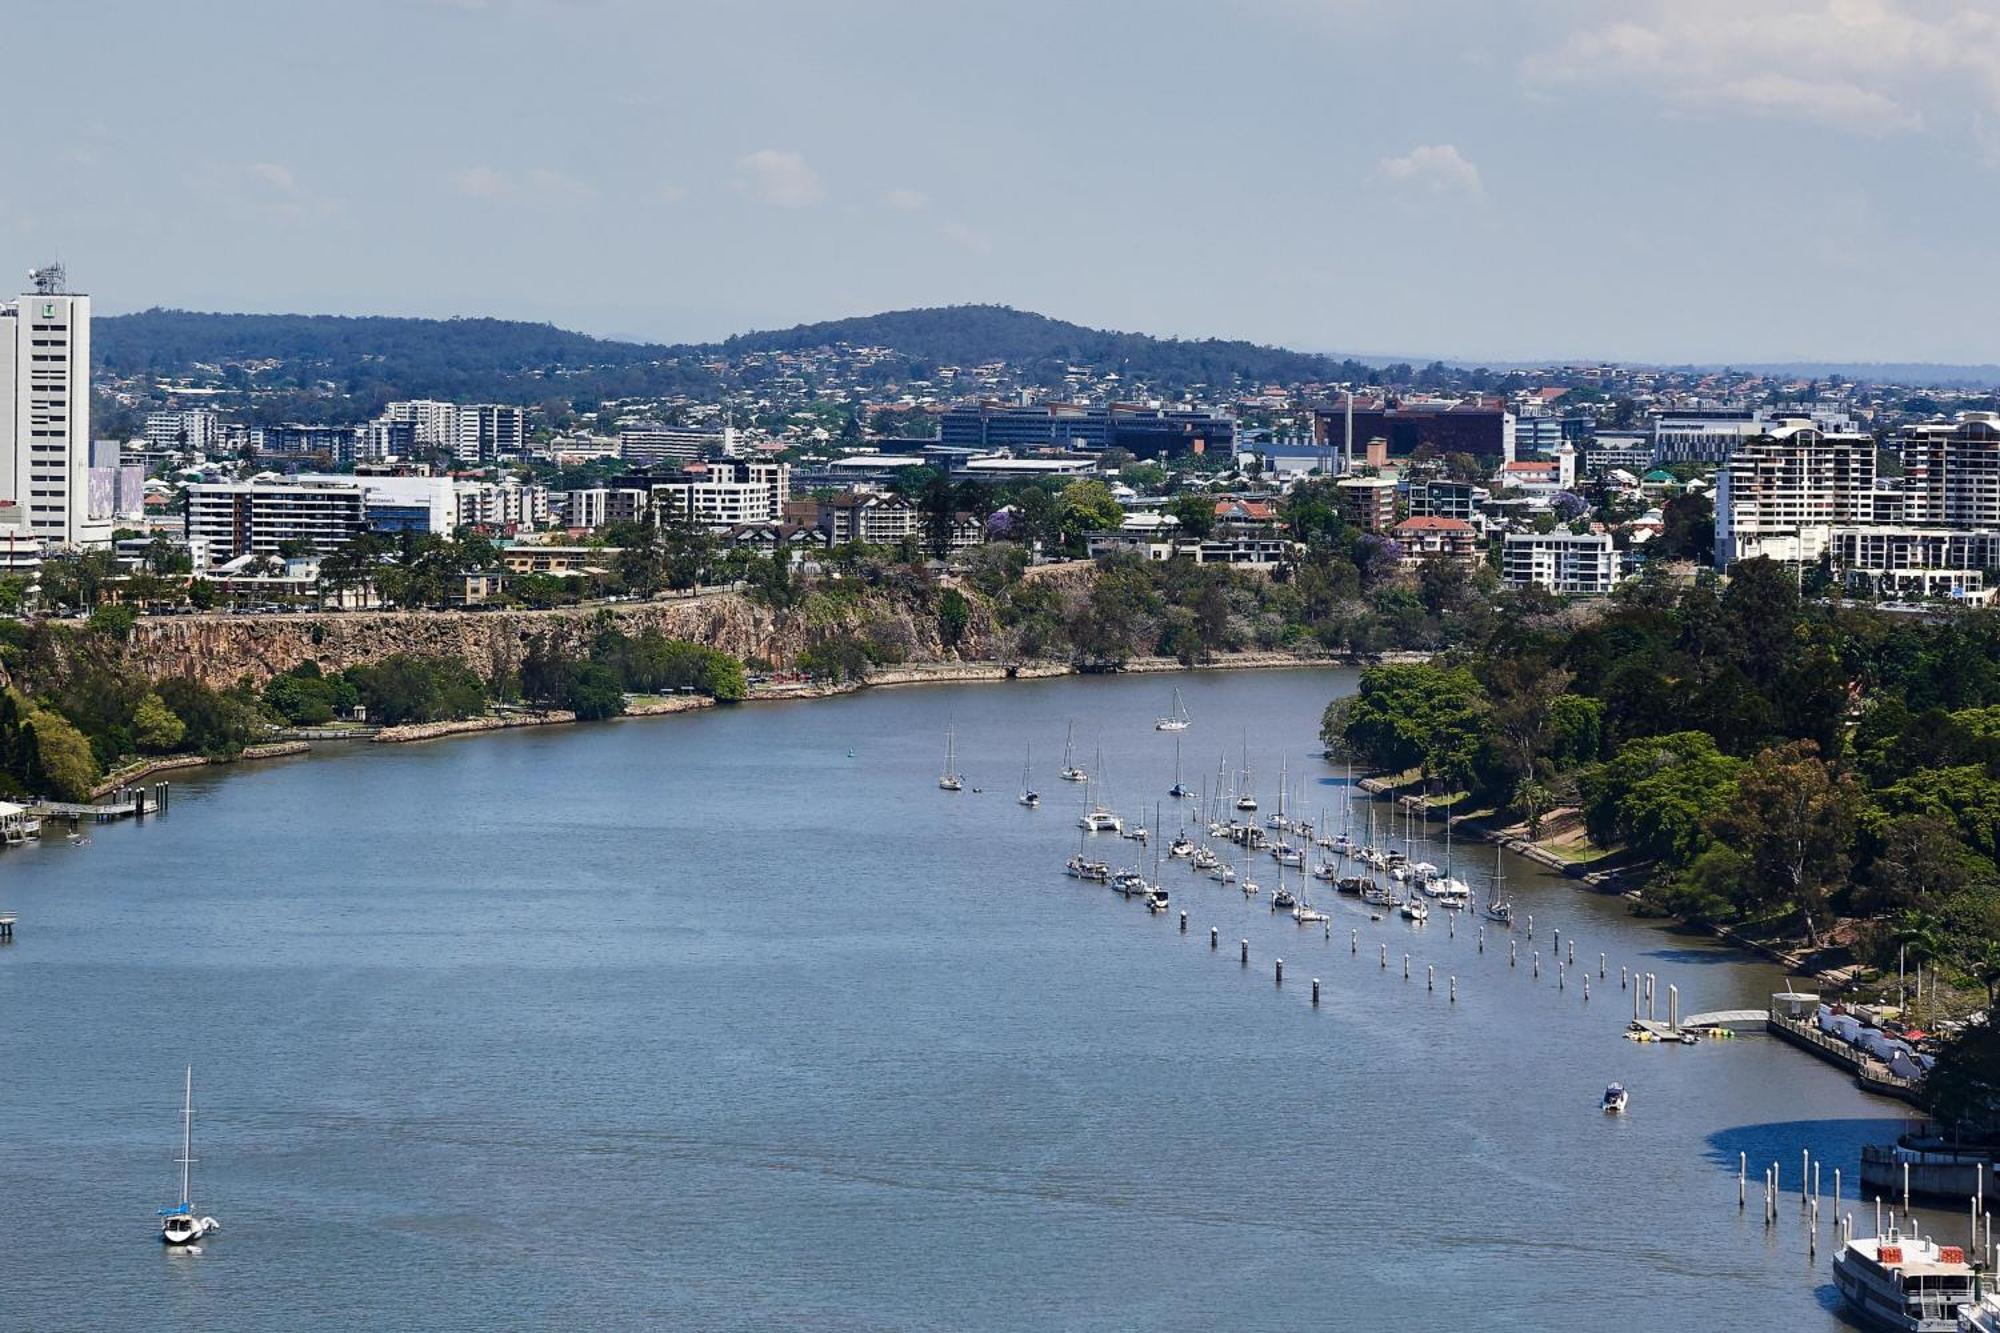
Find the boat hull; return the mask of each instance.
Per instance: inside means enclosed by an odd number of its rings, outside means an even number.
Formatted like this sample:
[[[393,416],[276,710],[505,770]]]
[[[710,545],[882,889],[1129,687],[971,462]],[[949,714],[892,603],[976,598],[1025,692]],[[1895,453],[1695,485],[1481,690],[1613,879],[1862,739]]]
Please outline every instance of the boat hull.
[[[1955,1314],[1937,1318],[1913,1317],[1885,1291],[1866,1281],[1842,1255],[1837,1255],[1833,1264],[1835,1283],[1848,1313],[1866,1327],[1900,1333],[1956,1333],[1959,1326]]]

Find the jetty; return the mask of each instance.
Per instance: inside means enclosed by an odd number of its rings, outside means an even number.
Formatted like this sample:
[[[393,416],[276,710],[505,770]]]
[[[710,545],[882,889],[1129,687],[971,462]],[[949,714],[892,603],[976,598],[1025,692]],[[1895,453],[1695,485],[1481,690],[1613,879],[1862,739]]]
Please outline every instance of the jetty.
[[[38,800],[30,804],[27,811],[40,820],[67,820],[73,825],[88,820],[99,823],[105,823],[128,817],[143,819],[148,814],[165,812],[170,800],[169,784],[163,781],[149,786],[115,788],[104,801],[86,803]]]

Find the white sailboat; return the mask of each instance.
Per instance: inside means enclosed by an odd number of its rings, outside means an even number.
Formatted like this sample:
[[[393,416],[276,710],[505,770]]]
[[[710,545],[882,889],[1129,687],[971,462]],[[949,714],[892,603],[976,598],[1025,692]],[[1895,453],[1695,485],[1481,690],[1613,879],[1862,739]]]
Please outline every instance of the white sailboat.
[[[162,1243],[176,1247],[189,1247],[220,1228],[216,1218],[197,1214],[190,1201],[191,1166],[194,1161],[191,1151],[192,1071],[190,1065],[186,1072],[183,1115],[184,1127],[182,1156],[175,1161],[182,1166],[180,1201],[176,1206],[159,1210]]]
[[[1038,808],[1041,797],[1033,789],[1031,781],[1032,761],[1032,747],[1030,743],[1027,750],[1024,766],[1021,793],[1017,799],[1017,803],[1028,808]]]
[[[1259,806],[1252,790],[1252,776],[1247,755],[1247,733],[1243,749],[1242,790],[1235,803],[1236,810],[1254,812]]]
[[[1512,927],[1514,915],[1513,906],[1503,895],[1503,848],[1496,842],[1495,866],[1484,914],[1487,919]]]
[[[1281,759],[1281,773],[1277,812],[1266,819],[1266,826],[1283,832],[1290,831],[1290,821],[1287,814],[1287,795],[1288,773],[1287,762]]]
[[[1156,721],[1156,730],[1172,732],[1185,731],[1191,724],[1191,718],[1185,707],[1180,689],[1176,687],[1173,693],[1173,704],[1170,713]]]
[[[962,790],[962,779],[956,768],[955,761],[955,732],[948,728],[944,769],[938,781],[938,786],[943,790],[955,792]]]
[[[1073,739],[1074,722],[1067,726],[1063,766],[1059,775],[1064,781],[1082,782],[1087,780],[1088,774],[1074,764]]]

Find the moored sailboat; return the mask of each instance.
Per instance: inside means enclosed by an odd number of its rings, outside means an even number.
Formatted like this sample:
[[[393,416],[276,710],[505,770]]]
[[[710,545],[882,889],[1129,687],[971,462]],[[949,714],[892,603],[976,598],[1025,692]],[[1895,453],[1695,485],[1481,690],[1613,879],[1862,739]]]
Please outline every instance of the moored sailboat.
[[[185,1075],[183,1116],[184,1126],[182,1155],[175,1161],[182,1166],[180,1200],[174,1207],[160,1209],[162,1243],[178,1248],[188,1248],[220,1228],[216,1218],[197,1214],[190,1201],[191,1167],[194,1161],[191,1151],[192,1091],[192,1070],[190,1065]]]

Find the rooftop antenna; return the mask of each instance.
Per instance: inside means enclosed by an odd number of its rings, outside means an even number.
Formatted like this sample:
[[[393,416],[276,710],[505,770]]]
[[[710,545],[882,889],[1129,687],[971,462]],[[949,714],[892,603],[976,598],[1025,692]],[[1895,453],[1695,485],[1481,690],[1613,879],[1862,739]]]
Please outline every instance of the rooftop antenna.
[[[30,270],[29,278],[36,295],[51,295],[64,293],[66,286],[66,273],[63,265],[58,261],[46,266]]]

